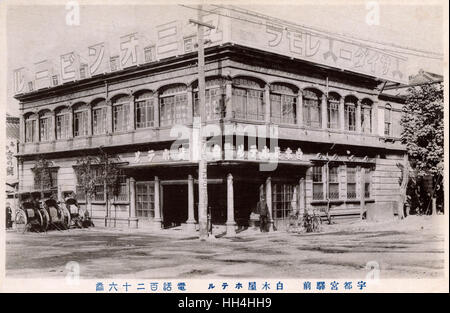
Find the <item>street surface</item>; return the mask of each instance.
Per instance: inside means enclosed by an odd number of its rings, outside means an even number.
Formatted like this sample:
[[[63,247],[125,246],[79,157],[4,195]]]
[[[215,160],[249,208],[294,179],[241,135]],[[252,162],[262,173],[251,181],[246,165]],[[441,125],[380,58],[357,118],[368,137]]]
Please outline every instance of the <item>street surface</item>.
[[[444,274],[444,216],[428,217],[409,216],[406,220],[375,224],[362,221],[349,222],[345,224],[325,225],[321,233],[301,234],[281,232],[265,233],[250,229],[239,233],[235,238],[213,238],[207,241],[199,241],[197,235],[175,230],[164,230],[158,233],[141,230],[93,228],[89,229],[72,229],[68,231],[53,231],[46,233],[18,233],[10,231],[6,232],[6,276],[12,278],[53,278],[64,277],[66,273],[65,265],[71,261],[79,262],[81,278],[189,278],[355,278],[364,278],[370,270],[367,263],[380,269],[379,278],[442,278]]]

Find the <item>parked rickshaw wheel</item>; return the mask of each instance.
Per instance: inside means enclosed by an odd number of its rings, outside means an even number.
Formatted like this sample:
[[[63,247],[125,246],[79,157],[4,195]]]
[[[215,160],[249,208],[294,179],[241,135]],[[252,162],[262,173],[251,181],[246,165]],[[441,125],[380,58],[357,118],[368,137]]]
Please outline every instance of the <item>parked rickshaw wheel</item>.
[[[45,225],[44,218],[41,212],[40,211],[42,210],[38,210],[37,212],[38,218],[39,216],[39,221],[40,231],[46,231],[47,228],[46,227],[44,228]]]
[[[26,214],[23,210],[19,209],[16,214],[14,220],[14,229],[18,232],[24,233],[27,230],[28,226],[28,220]]]
[[[69,229],[71,224],[71,218],[69,210],[64,206],[61,206],[63,215],[64,215],[64,219],[63,217],[64,222],[63,222],[65,225],[65,229]]]
[[[41,230],[46,232],[49,226],[50,221],[50,217],[46,209],[41,209],[43,210],[38,210],[39,214],[41,217],[42,222],[41,225]]]

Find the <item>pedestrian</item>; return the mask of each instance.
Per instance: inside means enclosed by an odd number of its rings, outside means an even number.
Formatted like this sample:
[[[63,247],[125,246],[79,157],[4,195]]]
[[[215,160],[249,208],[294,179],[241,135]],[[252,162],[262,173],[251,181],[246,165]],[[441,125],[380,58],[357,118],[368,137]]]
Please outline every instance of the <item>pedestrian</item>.
[[[260,200],[257,205],[257,212],[259,213],[260,217],[260,231],[263,232],[268,232],[268,216],[269,210],[268,212],[268,207],[265,200],[263,196],[261,196]]]

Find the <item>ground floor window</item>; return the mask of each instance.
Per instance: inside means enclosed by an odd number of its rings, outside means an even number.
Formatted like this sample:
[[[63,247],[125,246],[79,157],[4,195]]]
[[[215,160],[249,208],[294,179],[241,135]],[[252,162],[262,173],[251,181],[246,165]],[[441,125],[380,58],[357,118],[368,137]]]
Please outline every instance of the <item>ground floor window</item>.
[[[356,167],[349,167],[351,166],[347,167],[347,198],[350,199],[355,199],[356,197]]]
[[[296,202],[295,195],[294,191],[295,187],[294,185],[286,184],[272,184],[272,199],[273,219],[287,219],[293,210],[293,203]]]
[[[339,199],[339,180],[338,173],[339,167],[335,166],[333,166],[329,168],[329,186],[328,195],[329,199]]]
[[[41,168],[39,169],[35,169],[33,170],[34,174],[34,189],[38,190],[45,189],[50,189],[57,188],[58,184],[57,182],[57,178],[58,168],[49,168],[46,170]]]
[[[129,196],[127,180],[126,175],[121,174],[118,178],[118,189],[116,197],[117,202],[118,201],[128,201],[128,194]]]
[[[369,168],[365,168],[364,171],[365,172],[364,179],[364,197],[366,198],[370,198],[371,192],[370,193],[371,187],[371,169]]]
[[[154,218],[154,184],[151,182],[136,182],[136,217],[149,218]]]
[[[323,181],[322,169],[323,170],[322,166],[315,166],[312,168],[313,172],[313,200],[323,200],[324,196]]]

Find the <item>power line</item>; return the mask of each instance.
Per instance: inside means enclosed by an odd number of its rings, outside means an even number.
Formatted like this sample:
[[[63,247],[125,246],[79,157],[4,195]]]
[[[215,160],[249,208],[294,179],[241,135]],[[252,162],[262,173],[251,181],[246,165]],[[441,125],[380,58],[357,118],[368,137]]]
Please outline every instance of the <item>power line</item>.
[[[442,57],[435,57],[426,55],[422,55],[415,53],[410,52],[393,50],[389,49],[372,46],[366,45],[368,44],[362,44],[367,47],[376,50],[391,54],[396,54],[401,53],[431,59],[442,60]],[[310,33],[326,39],[333,39],[333,37],[329,35],[323,34],[323,32],[319,32],[309,27],[303,26],[299,26],[287,21],[283,21],[281,22],[295,25],[295,27],[285,27],[285,30],[299,31],[299,29],[303,30],[307,29]],[[261,22],[254,21],[243,18],[233,16],[224,14],[209,10],[202,9],[202,11],[208,13],[213,14],[246,22],[261,26],[266,26],[266,24]],[[340,40],[348,43],[361,45],[362,43],[349,39],[342,35],[333,35],[335,36],[341,37]],[[197,10],[199,9],[184,5],[181,4],[179,5],[193,10]],[[278,24],[281,21],[274,18],[269,17],[265,19],[273,20],[277,20]],[[401,57],[397,55],[393,55],[396,57]]]

